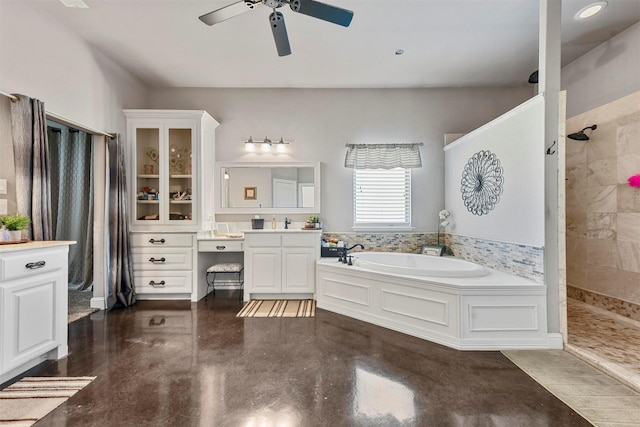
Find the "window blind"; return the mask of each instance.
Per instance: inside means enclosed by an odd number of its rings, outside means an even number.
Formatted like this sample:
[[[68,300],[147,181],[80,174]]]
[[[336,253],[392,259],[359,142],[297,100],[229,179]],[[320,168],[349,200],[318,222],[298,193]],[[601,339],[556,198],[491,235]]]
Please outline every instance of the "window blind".
[[[409,227],[411,223],[411,169],[399,168],[392,169],[354,169],[353,173],[354,203],[354,227],[385,227],[402,226]]]

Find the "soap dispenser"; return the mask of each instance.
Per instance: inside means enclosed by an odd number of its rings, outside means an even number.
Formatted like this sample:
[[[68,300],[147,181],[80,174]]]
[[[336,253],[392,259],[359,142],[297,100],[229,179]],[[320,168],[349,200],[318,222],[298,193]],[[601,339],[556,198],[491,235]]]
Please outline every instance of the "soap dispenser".
[[[276,229],[277,225],[276,222],[275,215],[273,215],[272,220],[272,229]]]

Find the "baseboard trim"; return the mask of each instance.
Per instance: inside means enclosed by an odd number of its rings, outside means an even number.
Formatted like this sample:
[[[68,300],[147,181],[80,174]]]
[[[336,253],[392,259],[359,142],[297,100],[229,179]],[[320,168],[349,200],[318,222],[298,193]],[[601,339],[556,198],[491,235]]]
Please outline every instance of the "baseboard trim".
[[[90,308],[95,308],[101,310],[105,310],[106,308],[106,302],[104,297],[92,297],[90,301]]]

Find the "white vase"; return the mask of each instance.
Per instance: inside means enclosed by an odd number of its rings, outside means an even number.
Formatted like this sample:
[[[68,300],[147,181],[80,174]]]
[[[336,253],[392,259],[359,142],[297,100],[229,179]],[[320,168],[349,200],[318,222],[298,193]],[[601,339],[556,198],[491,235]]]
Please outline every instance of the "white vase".
[[[8,231],[9,235],[9,241],[13,242],[18,241],[20,241],[22,238],[22,230],[10,230]]]

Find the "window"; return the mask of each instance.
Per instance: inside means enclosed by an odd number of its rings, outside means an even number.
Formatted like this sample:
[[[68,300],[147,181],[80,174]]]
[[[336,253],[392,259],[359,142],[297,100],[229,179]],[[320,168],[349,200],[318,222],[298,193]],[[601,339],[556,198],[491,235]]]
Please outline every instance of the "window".
[[[395,168],[393,169],[353,169],[354,209],[354,228],[385,228],[390,227],[407,228],[411,226],[411,168]]]

